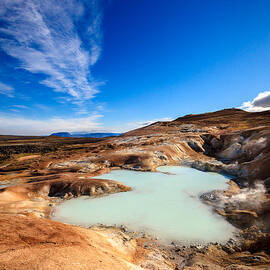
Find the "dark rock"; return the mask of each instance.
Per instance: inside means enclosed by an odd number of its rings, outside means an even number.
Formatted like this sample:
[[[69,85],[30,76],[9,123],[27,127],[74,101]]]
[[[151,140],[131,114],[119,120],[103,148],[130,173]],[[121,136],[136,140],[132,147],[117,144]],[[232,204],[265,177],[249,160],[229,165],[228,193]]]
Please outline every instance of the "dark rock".
[[[204,152],[204,149],[195,141],[189,141],[188,143],[189,147],[193,149],[194,151],[199,152]]]

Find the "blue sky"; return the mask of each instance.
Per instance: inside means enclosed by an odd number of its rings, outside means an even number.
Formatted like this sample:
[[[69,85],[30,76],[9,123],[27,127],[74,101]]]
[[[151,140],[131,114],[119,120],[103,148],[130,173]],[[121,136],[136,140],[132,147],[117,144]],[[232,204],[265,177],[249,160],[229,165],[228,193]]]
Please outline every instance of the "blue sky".
[[[113,0],[109,1],[69,0],[1,0],[0,5],[0,134],[9,134],[44,135],[59,131],[86,131],[90,132],[107,131],[123,132],[159,120],[173,119],[186,114],[199,113],[233,107],[240,107],[249,111],[258,111],[270,109],[270,1],[228,0],[221,1],[205,0],[176,1],[156,0]]]

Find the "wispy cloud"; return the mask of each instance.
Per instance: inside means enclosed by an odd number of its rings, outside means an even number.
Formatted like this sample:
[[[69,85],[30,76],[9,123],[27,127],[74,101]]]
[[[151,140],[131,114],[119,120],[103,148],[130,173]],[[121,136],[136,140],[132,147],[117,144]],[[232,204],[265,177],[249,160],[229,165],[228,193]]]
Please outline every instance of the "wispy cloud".
[[[257,112],[261,111],[270,110],[270,91],[267,91],[259,93],[252,101],[250,101],[244,102],[239,108],[243,109],[250,112]]]
[[[62,118],[58,117],[39,120],[23,117],[16,115],[0,115],[0,135],[49,135],[56,132],[125,132],[148,125],[153,123],[157,121],[171,121],[171,118],[162,118],[144,121],[129,122],[119,126],[105,128],[102,122],[100,121],[103,115],[98,113],[95,113],[90,116],[86,117]],[[17,109],[12,109],[13,113],[18,113]]]
[[[48,106],[41,104],[34,104],[33,106],[36,108],[46,111],[48,111],[52,109]]]
[[[70,102],[80,105],[86,100],[93,98],[98,91],[99,83],[95,81],[91,74],[91,68],[99,58],[101,51],[102,32],[100,27],[102,19],[102,13],[100,9],[98,1],[63,0],[59,1],[49,0],[0,0],[0,7],[1,22],[0,33],[0,46],[7,54],[19,60],[18,68],[19,67],[32,73],[41,73],[47,77],[39,83],[48,86],[55,91],[69,94],[71,97]],[[5,87],[0,93],[5,93],[10,96],[12,88]],[[81,25],[79,32],[77,25]]]
[[[26,135],[48,135],[55,132],[59,132],[63,131],[72,132],[88,131],[90,132],[94,131],[98,132],[98,131],[102,130],[102,124],[98,120],[103,116],[95,114],[89,117],[79,118],[55,118],[40,120],[36,120],[22,117],[12,116],[0,116],[0,134]]]
[[[13,95],[14,90],[13,87],[12,87],[1,82],[0,83],[0,94],[6,95],[6,96],[10,97],[14,97],[14,93]]]
[[[174,119],[167,117],[163,118],[158,118],[150,120],[140,121],[129,122],[125,124],[124,123],[121,127],[115,128],[111,129],[116,132],[126,132],[135,129],[143,127],[154,123],[158,121],[171,121]]]
[[[24,105],[13,105],[13,107],[21,109],[28,109],[28,107]]]
[[[144,121],[140,121],[132,123],[129,124],[132,124],[139,127],[146,126],[154,123],[160,121],[172,121],[172,118],[164,117],[166,118],[159,118],[151,120]]]

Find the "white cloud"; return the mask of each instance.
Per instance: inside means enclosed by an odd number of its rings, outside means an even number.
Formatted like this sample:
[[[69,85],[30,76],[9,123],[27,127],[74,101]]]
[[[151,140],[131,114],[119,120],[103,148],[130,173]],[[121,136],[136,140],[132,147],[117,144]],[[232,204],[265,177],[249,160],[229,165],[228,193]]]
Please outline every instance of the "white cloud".
[[[91,66],[95,64],[99,57],[101,52],[101,46],[102,34],[100,26],[102,19],[102,14],[99,8],[98,1],[63,0],[59,1],[49,0],[2,0],[0,3],[0,10],[2,25],[0,32],[3,36],[0,39],[0,46],[7,54],[19,60],[19,67],[24,69],[32,73],[39,73],[43,74],[47,77],[40,82],[58,92],[63,92],[68,94],[72,97],[71,102],[81,103],[86,100],[91,99],[98,92],[97,85],[91,74]],[[88,44],[84,44],[75,24],[80,24],[80,31],[84,31],[83,39],[87,40]],[[85,7],[90,16],[83,23]]]
[[[56,132],[114,132],[118,133],[125,132],[148,125],[158,121],[171,121],[171,118],[163,118],[145,121],[128,122],[118,127],[112,127],[104,128],[103,124],[99,120],[104,116],[97,113],[87,117],[66,118],[62,118],[58,117],[47,119],[41,120],[37,120],[19,116],[13,115],[0,115],[0,135],[49,135]],[[17,113],[18,111],[14,109],[13,111]]]
[[[13,107],[21,109],[28,109],[28,107],[24,105],[13,105]]]
[[[165,117],[167,118],[159,118],[151,120],[139,121],[129,122],[125,124],[124,123],[121,127],[117,128],[114,129],[115,132],[126,132],[135,129],[150,125],[151,124],[152,124],[159,121],[171,121],[174,119],[170,118]]]
[[[15,113],[19,113],[19,110],[15,109],[10,109],[8,110]]]
[[[266,91],[260,93],[251,101],[244,102],[239,108],[251,112],[257,112],[261,111],[270,110],[270,91]]]
[[[14,97],[13,93],[14,91],[13,87],[12,87],[1,82],[0,83],[0,94],[6,95],[6,96],[10,97]]]
[[[42,110],[47,111],[51,110],[52,109],[48,106],[41,104],[34,104],[33,106],[37,108]]]
[[[0,116],[0,134],[5,135],[50,135],[51,133],[64,131],[71,132],[79,132],[83,130],[91,132],[93,131],[99,132],[97,131],[103,130],[102,124],[98,120],[103,116],[96,114],[91,116],[82,118],[55,118],[40,120],[36,120],[22,117],[12,116]]]

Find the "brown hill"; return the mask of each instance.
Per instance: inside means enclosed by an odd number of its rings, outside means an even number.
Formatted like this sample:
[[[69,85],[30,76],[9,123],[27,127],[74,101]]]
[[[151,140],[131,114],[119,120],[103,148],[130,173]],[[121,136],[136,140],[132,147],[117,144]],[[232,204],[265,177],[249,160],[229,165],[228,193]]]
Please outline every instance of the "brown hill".
[[[270,111],[256,112],[247,112],[243,110],[239,109],[231,108],[233,109],[226,109],[218,111],[201,114],[191,114],[180,117],[172,121],[162,121],[156,122],[148,126],[133,130],[126,133],[121,136],[143,135],[148,134],[152,132],[168,131],[173,130],[183,124],[187,124],[189,125],[193,124],[199,127],[210,127],[212,126],[217,127],[222,130],[222,129],[235,130],[241,130],[253,128],[257,128],[262,126],[266,126],[270,127]]]

